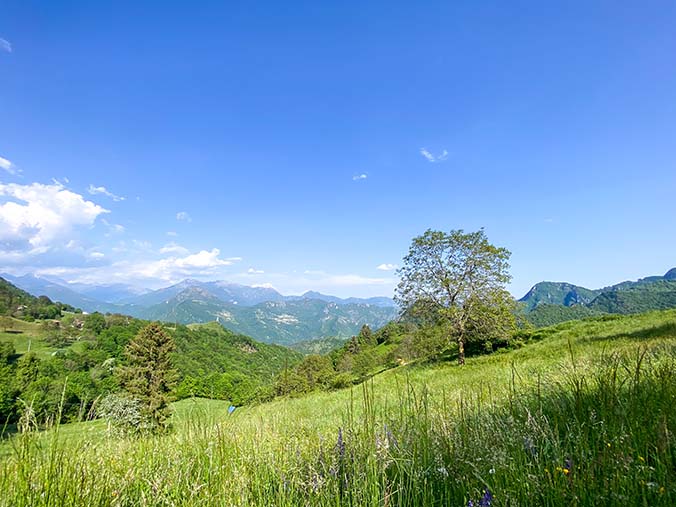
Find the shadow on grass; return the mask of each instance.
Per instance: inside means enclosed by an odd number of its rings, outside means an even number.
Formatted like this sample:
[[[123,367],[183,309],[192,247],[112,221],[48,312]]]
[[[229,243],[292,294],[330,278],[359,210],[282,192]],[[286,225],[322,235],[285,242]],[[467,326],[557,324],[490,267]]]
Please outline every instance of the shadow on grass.
[[[648,327],[629,332],[620,332],[607,335],[601,335],[585,339],[589,341],[599,341],[612,340],[624,338],[628,338],[634,340],[645,340],[659,338],[676,338],[676,322],[669,322],[656,326]]]

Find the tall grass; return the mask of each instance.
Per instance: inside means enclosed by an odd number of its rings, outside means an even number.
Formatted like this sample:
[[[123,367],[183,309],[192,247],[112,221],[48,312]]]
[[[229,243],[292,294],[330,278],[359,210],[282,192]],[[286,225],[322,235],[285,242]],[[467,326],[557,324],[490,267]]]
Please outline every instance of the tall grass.
[[[418,380],[416,369],[334,395],[328,394],[237,411],[231,417],[206,408],[204,403],[183,403],[172,435],[137,439],[104,437],[95,442],[61,435],[59,427],[45,435],[29,430],[12,439],[12,453],[0,463],[0,505],[82,505],[151,506],[190,505],[339,506],[478,505],[492,497],[492,506],[648,505],[676,506],[676,349],[672,340],[647,340],[589,355],[583,345],[565,341],[555,346],[562,352],[549,368],[532,368],[523,359],[533,352],[508,353],[470,362],[465,369],[427,369],[429,383]],[[445,383],[434,382],[434,376],[448,374]],[[308,405],[315,420],[304,421]],[[340,408],[328,401],[339,396]]]

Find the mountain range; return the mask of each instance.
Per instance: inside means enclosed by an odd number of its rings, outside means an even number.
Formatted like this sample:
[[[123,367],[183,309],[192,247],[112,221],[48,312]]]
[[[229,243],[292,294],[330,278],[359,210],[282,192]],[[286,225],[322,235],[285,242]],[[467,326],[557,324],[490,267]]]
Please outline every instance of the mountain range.
[[[312,291],[299,295],[282,295],[273,288],[241,285],[224,281],[203,282],[191,279],[157,290],[140,289],[124,284],[98,285],[69,283],[54,277],[40,277],[32,275],[16,276],[2,274],[1,276],[18,287],[36,296],[43,295],[89,312],[121,313],[140,318],[186,324],[216,321],[229,330],[250,336],[262,342],[290,345],[298,342],[333,337],[347,338],[358,333],[362,325],[366,324],[375,329],[384,325],[397,316],[397,309],[392,299],[386,297],[362,298],[341,298]],[[532,323],[539,326],[605,313],[631,313],[676,307],[676,267],[663,275],[651,276],[634,281],[626,281],[599,289],[591,289],[566,282],[543,281],[534,286],[519,300]]]
[[[127,314],[135,317],[186,324],[218,321],[223,327],[268,343],[290,344],[300,341],[329,337],[348,337],[356,334],[364,323],[376,329],[396,317],[397,310],[392,299],[384,297],[365,298],[342,298],[310,291],[298,296],[284,296],[273,288],[248,286],[222,281],[203,282],[191,279],[154,291],[141,289],[121,284],[103,285],[72,284],[53,277],[40,277],[33,275],[15,276],[3,274],[1,276],[18,287],[34,295],[45,295],[53,300],[63,302],[90,312],[94,311]]]
[[[525,296],[519,300],[523,305],[529,319],[536,325],[549,325],[559,322],[605,313],[614,313],[627,314],[676,307],[676,268],[672,268],[663,275],[651,276],[634,281],[626,281],[610,286],[598,289],[590,289],[564,282],[541,282],[532,287]]]

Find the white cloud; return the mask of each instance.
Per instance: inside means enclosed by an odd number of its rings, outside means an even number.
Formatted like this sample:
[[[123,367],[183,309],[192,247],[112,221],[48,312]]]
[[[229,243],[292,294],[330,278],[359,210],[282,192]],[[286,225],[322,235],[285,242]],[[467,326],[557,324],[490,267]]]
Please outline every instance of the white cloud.
[[[0,51],[4,51],[10,53],[12,53],[13,50],[12,45],[9,41],[3,38],[0,38]]]
[[[252,287],[259,288],[273,289],[276,290],[276,288],[270,283],[264,283],[262,284],[258,284],[252,285]]]
[[[115,202],[124,201],[125,197],[120,196],[116,195],[109,191],[106,187],[102,186],[97,187],[90,183],[88,190],[89,194],[94,195],[101,194],[106,196],[110,198]]]
[[[398,265],[389,263],[384,263],[379,265],[378,265],[376,269],[383,271],[391,271],[397,269]]]
[[[420,148],[420,154],[430,162],[433,163],[444,161],[448,158],[448,152],[445,148],[438,156],[433,155],[430,151],[425,148]]]
[[[16,165],[6,158],[0,157],[0,168],[13,175],[19,174],[21,172],[16,166]]]
[[[109,211],[100,206],[67,189],[61,184],[48,185],[36,183],[25,185],[0,183],[0,197],[7,201],[0,205],[0,240],[3,250],[22,250],[31,253],[43,253],[62,241],[71,240],[72,232],[76,227],[92,226],[98,216]]]
[[[186,248],[173,242],[170,242],[164,246],[160,249],[160,253],[163,254],[172,253],[182,255],[188,254],[189,250]]]
[[[181,221],[187,222],[191,222],[193,220],[192,219],[188,213],[184,211],[183,211],[176,213],[176,220]]]
[[[247,271],[248,274],[264,274],[264,272],[263,270],[259,270],[252,267],[250,267]]]
[[[124,232],[125,232],[125,227],[119,224],[117,224],[111,223],[104,218],[102,218],[101,223],[108,228],[109,232],[105,236],[109,236],[113,234],[120,234]]]
[[[101,259],[105,257],[105,254],[101,252],[95,251],[93,251],[88,254],[90,258],[95,259]]]
[[[130,271],[134,274],[146,278],[157,278],[169,281],[176,280],[188,276],[203,276],[214,275],[219,268],[231,265],[242,258],[234,257],[222,259],[218,248],[213,248],[211,251],[203,250],[197,253],[181,257],[171,257],[145,263],[130,267]]]
[[[352,178],[353,182],[354,181],[364,180],[368,178],[367,174],[363,173],[362,174],[354,175]]]
[[[178,233],[174,231],[167,231],[166,234],[167,236],[174,237],[178,236]]]

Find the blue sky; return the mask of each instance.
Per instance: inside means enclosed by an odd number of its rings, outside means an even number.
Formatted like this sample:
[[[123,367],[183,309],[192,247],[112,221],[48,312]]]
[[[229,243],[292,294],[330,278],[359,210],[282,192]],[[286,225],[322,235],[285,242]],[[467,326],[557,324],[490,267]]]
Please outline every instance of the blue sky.
[[[475,230],[484,226],[490,241],[512,250],[512,292],[519,297],[537,280],[564,280],[594,288],[663,271],[676,265],[676,8],[675,2],[198,2],[101,2],[9,0],[0,5],[0,269],[14,273],[35,272],[79,281],[128,282],[155,288],[183,278],[225,279],[252,285],[270,284],[286,294],[312,289],[344,296],[391,295],[396,280],[392,267],[399,265],[412,237],[428,228]]]

